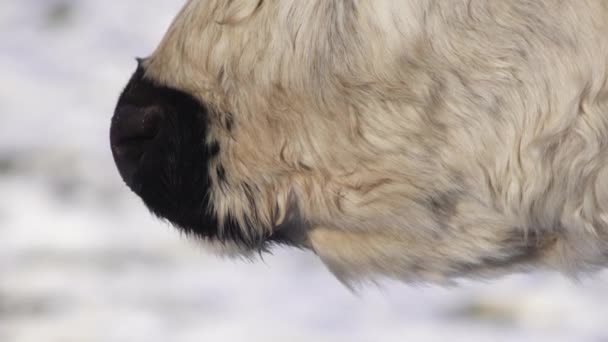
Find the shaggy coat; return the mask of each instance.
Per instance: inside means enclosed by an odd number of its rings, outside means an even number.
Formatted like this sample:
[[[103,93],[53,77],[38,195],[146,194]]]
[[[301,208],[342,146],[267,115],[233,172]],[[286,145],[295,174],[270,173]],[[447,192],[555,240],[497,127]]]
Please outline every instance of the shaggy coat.
[[[265,249],[274,242],[313,250],[338,278],[348,283],[388,277],[408,281],[438,282],[460,277],[487,277],[539,267],[574,275],[608,264],[608,0],[450,0],[188,0],[154,53],[143,60],[122,95],[112,123],[112,148],[122,177],[154,213],[223,251],[245,255]],[[152,125],[151,135],[132,132]],[[137,148],[124,142],[136,136]]]

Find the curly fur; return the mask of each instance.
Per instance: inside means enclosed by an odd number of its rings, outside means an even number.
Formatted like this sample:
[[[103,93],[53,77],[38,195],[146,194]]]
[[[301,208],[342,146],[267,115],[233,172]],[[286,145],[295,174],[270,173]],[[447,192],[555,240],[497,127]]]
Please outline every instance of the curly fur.
[[[200,139],[221,145],[218,157],[209,163],[211,209],[218,218],[220,227],[228,216],[240,223],[245,237],[268,236],[279,232],[293,243],[314,251],[339,278],[350,283],[384,276],[407,281],[443,281],[458,277],[487,277],[539,267],[562,271],[572,275],[606,265],[608,257],[608,1],[602,0],[462,0],[444,1],[422,0],[342,0],[189,0],[154,53],[142,63],[147,78],[191,95],[209,108],[208,134]],[[298,217],[295,224],[282,224],[290,217]]]

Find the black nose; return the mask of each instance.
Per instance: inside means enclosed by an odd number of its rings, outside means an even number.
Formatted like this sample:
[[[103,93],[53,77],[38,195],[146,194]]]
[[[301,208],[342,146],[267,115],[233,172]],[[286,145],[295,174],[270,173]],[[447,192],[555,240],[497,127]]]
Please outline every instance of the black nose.
[[[158,135],[163,119],[163,113],[162,108],[155,106],[150,106],[142,108],[130,105],[121,105],[116,110],[112,119],[110,131],[110,137],[111,147],[115,162],[120,174],[123,179],[129,186],[134,187],[133,178],[139,167],[143,156],[155,146],[152,143]]]

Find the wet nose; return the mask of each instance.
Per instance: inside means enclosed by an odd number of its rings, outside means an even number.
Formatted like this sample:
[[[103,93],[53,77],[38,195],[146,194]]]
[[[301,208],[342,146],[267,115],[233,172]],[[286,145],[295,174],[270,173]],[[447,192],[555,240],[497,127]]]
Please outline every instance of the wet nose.
[[[163,119],[163,109],[157,106],[143,107],[143,108],[130,105],[121,105],[116,110],[112,119],[110,134],[111,149],[113,154],[116,165],[122,178],[128,185],[133,186],[133,177],[137,170],[143,157],[154,144],[150,144],[157,138]]]

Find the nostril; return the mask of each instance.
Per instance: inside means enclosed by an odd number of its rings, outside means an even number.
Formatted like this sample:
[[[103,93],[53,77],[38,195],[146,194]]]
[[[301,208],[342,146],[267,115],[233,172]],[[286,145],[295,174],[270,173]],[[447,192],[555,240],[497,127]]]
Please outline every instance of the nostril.
[[[163,109],[157,106],[139,107],[128,105],[122,105],[116,109],[112,121],[110,131],[110,137],[111,147],[116,163],[121,174],[128,182],[132,175],[138,167],[141,159],[149,146],[149,142],[154,140],[159,133],[163,119]]]
[[[123,105],[117,109],[112,121],[111,134],[111,142],[113,147],[120,147],[128,145],[139,144],[155,138],[158,133],[163,116],[162,109],[156,106],[141,108],[129,105]]]

